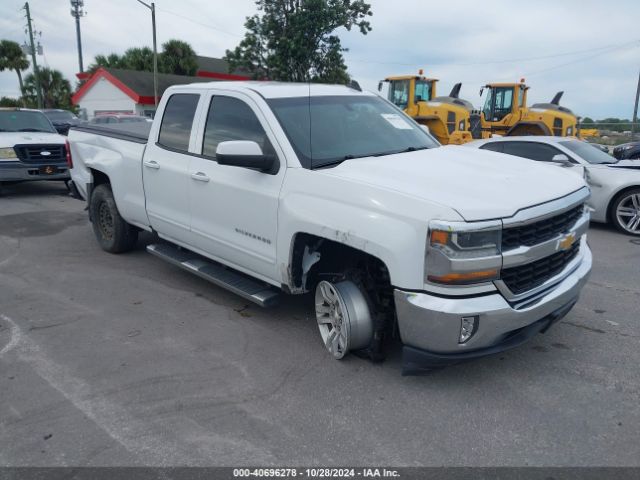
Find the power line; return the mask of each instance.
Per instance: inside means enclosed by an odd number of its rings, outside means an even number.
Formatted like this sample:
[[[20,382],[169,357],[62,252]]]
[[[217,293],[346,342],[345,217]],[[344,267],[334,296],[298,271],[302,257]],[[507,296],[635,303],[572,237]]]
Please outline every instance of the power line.
[[[623,48],[635,44],[640,45],[640,39],[636,39],[631,41],[615,44],[587,49],[560,53],[542,56],[531,57],[518,59],[513,59],[491,60],[479,62],[457,63],[453,63],[444,61],[440,62],[430,62],[434,65],[459,66],[472,66],[511,63],[518,63],[542,60],[559,57],[575,55],[597,51],[612,51],[619,48]],[[353,59],[349,59],[348,62],[359,63],[366,63],[388,65],[415,66],[422,65],[414,62],[411,63],[401,62],[390,62],[374,60]]]
[[[640,44],[635,45],[628,44],[624,47],[611,49],[601,52],[595,54],[568,62],[557,65],[534,72],[529,73],[524,76],[530,76],[539,74],[554,70],[578,63],[598,57],[603,55],[607,53],[610,53],[616,50],[620,50],[628,48],[637,48]]]
[[[157,10],[183,19],[206,28],[235,37],[241,38],[243,35],[232,33],[219,28],[199,21],[178,13],[157,7]]]

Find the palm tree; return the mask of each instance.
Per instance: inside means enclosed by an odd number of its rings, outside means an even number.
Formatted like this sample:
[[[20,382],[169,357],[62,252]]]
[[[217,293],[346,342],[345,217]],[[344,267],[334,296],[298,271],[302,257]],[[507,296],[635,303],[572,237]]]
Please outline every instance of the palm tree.
[[[141,48],[131,48],[127,49],[122,57],[123,68],[140,71],[153,71],[153,51],[148,47],[143,47]]]
[[[100,54],[95,56],[94,62],[88,68],[88,72],[92,74],[100,67],[113,68],[127,68],[124,64],[124,58],[115,53],[112,53],[106,56]]]
[[[24,86],[21,71],[26,70],[30,64],[20,46],[18,43],[8,40],[2,40],[0,43],[0,72],[6,69],[15,71],[18,77],[21,94],[24,92]]]
[[[183,41],[172,39],[162,45],[162,52],[159,56],[159,68],[162,72],[175,74],[192,76],[196,73],[198,66],[196,59],[196,55],[192,47],[187,43]]]
[[[39,77],[42,90],[44,108],[62,108],[67,109],[71,108],[71,99],[72,89],[70,83],[63,75],[60,71],[42,67],[39,71]],[[24,96],[30,103],[35,104],[36,100],[36,82],[33,74],[29,74],[25,79],[24,84]]]

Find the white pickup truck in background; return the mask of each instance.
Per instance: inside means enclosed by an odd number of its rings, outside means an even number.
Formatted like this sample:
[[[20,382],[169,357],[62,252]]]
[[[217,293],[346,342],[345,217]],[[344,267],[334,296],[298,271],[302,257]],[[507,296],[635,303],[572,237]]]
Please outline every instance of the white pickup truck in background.
[[[41,111],[21,108],[0,108],[0,185],[4,182],[14,182],[44,180],[69,180],[69,158],[66,138],[58,133],[51,122]]]
[[[83,198],[87,200],[95,234],[103,249],[116,254],[134,248],[139,230],[156,232],[163,242],[147,246],[148,251],[263,306],[274,304],[281,292],[292,294],[314,292],[316,321],[325,347],[337,359],[354,350],[377,360],[383,357],[383,340],[397,333],[402,341],[404,372],[412,373],[513,348],[552,325],[572,308],[591,270],[592,257],[585,238],[590,216],[584,204],[590,193],[582,178],[549,166],[494,153],[457,147],[442,147],[421,127],[381,97],[342,86],[248,82],[219,82],[171,87],[164,94],[149,133],[85,126],[72,128],[69,136],[74,164],[72,178]]]

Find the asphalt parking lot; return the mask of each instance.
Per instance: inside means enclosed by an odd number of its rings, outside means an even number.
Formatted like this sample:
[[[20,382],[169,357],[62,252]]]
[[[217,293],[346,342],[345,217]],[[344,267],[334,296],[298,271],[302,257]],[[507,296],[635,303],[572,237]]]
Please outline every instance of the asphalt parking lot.
[[[640,242],[602,226],[592,226],[588,236],[596,260],[591,278],[576,308],[550,331],[517,350],[419,377],[401,377],[399,348],[393,348],[386,363],[376,365],[352,356],[342,361],[331,360],[320,342],[308,297],[285,297],[280,306],[266,311],[145,253],[143,236],[135,253],[116,256],[102,252],[94,239],[82,202],[69,198],[62,184],[31,183],[5,187],[0,200],[0,464],[4,466],[235,465],[546,466],[640,466]]]

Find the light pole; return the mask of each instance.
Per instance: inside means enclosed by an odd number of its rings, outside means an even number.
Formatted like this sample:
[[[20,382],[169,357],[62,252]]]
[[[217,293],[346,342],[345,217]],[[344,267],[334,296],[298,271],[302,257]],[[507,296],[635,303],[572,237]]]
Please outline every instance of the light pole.
[[[636,93],[634,109],[631,128],[631,140],[634,141],[636,128],[638,121],[638,108],[640,101],[640,75],[639,73],[638,83]]]
[[[75,18],[76,28],[77,42],[78,52],[79,70],[82,74],[83,70],[82,46],[81,41],[80,22],[80,18],[85,14],[83,10],[84,4],[84,0],[70,0],[71,8],[71,15]]]
[[[157,50],[156,33],[155,10],[155,3],[148,4],[141,0],[137,0],[138,2],[151,10],[152,18],[153,44],[153,51],[154,55],[153,62],[154,73],[153,71],[154,89],[154,103],[157,110],[158,99],[157,82]]]

